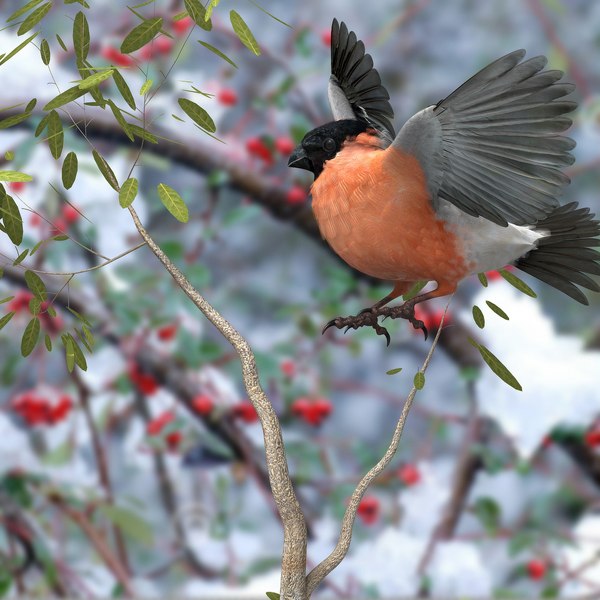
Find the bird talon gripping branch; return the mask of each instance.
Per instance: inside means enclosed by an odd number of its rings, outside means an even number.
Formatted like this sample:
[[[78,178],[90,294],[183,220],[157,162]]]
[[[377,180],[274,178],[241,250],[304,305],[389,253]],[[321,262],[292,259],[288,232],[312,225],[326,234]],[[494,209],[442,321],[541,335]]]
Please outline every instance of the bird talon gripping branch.
[[[579,286],[598,292],[600,287],[588,274],[600,275],[600,253],[592,248],[599,246],[600,222],[586,209],[573,202],[561,206],[557,198],[570,179],[560,170],[572,164],[574,141],[560,134],[572,124],[566,115],[576,108],[576,102],[563,99],[575,89],[572,84],[561,82],[562,71],[544,69],[547,61],[542,55],[524,61],[525,50],[512,51],[481,70],[443,100],[415,114],[396,135],[392,124],[393,114],[388,95],[361,40],[343,24],[333,20],[331,40],[331,73],[328,95],[335,120],[307,133],[291,156],[287,165],[311,171],[316,176],[312,187],[313,209],[321,233],[337,254],[351,266],[371,276],[395,282],[391,293],[355,317],[333,319],[323,329],[370,326],[389,340],[389,333],[377,323],[378,316],[403,317],[427,336],[427,328],[414,315],[414,306],[420,302],[453,293],[460,281],[471,274],[493,270],[511,264],[582,303],[589,303]],[[412,298],[407,306],[381,310],[389,302],[406,293],[418,281],[437,281],[437,288]]]

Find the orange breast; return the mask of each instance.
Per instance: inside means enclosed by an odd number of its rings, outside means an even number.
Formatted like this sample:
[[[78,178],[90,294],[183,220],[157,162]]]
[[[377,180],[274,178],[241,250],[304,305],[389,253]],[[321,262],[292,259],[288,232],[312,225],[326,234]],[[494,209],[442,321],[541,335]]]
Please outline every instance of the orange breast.
[[[468,270],[464,262],[460,242],[436,216],[430,202],[424,174],[417,160],[413,157],[391,148],[383,150],[373,145],[372,137],[362,133],[355,142],[347,143],[335,158],[326,163],[323,171],[312,186],[313,208],[321,233],[338,255],[349,264],[362,272],[378,278],[396,281],[434,280],[457,281],[463,278]]]

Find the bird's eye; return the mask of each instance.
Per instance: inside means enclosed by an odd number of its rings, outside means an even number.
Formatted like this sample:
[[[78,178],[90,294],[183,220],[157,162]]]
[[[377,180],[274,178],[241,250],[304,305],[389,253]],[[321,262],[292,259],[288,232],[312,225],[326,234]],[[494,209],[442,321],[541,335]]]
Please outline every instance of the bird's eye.
[[[330,138],[326,138],[324,142],[323,143],[323,149],[328,152],[333,152],[336,148],[336,143],[334,139]]]

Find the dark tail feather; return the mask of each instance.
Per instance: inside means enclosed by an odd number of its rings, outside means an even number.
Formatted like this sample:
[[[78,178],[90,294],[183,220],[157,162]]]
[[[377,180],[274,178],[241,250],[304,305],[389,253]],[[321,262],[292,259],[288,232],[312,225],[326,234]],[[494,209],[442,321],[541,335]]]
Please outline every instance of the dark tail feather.
[[[515,263],[516,267],[550,285],[583,304],[589,304],[588,299],[575,284],[600,293],[600,285],[585,274],[600,275],[600,252],[591,248],[600,246],[600,221],[596,220],[588,208],[578,208],[578,202],[573,202],[558,208],[546,218],[536,223],[535,229],[550,232],[549,236],[542,238],[538,241],[538,247],[521,258]]]

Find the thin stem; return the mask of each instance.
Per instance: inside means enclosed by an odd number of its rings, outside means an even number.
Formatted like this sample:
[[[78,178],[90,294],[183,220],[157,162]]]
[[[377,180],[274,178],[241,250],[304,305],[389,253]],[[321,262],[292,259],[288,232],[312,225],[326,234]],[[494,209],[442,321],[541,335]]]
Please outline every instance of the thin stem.
[[[337,567],[347,554],[351,542],[353,525],[360,502],[369,485],[385,468],[389,464],[396,452],[402,435],[405,423],[416,395],[417,389],[413,386],[404,405],[389,446],[384,455],[375,466],[371,468],[358,484],[350,499],[343,518],[339,540],[331,554],[315,567],[307,576],[307,596],[309,597],[328,574]],[[433,342],[421,369],[422,373],[426,371],[438,342],[442,329],[445,316],[448,309],[448,303]]]

